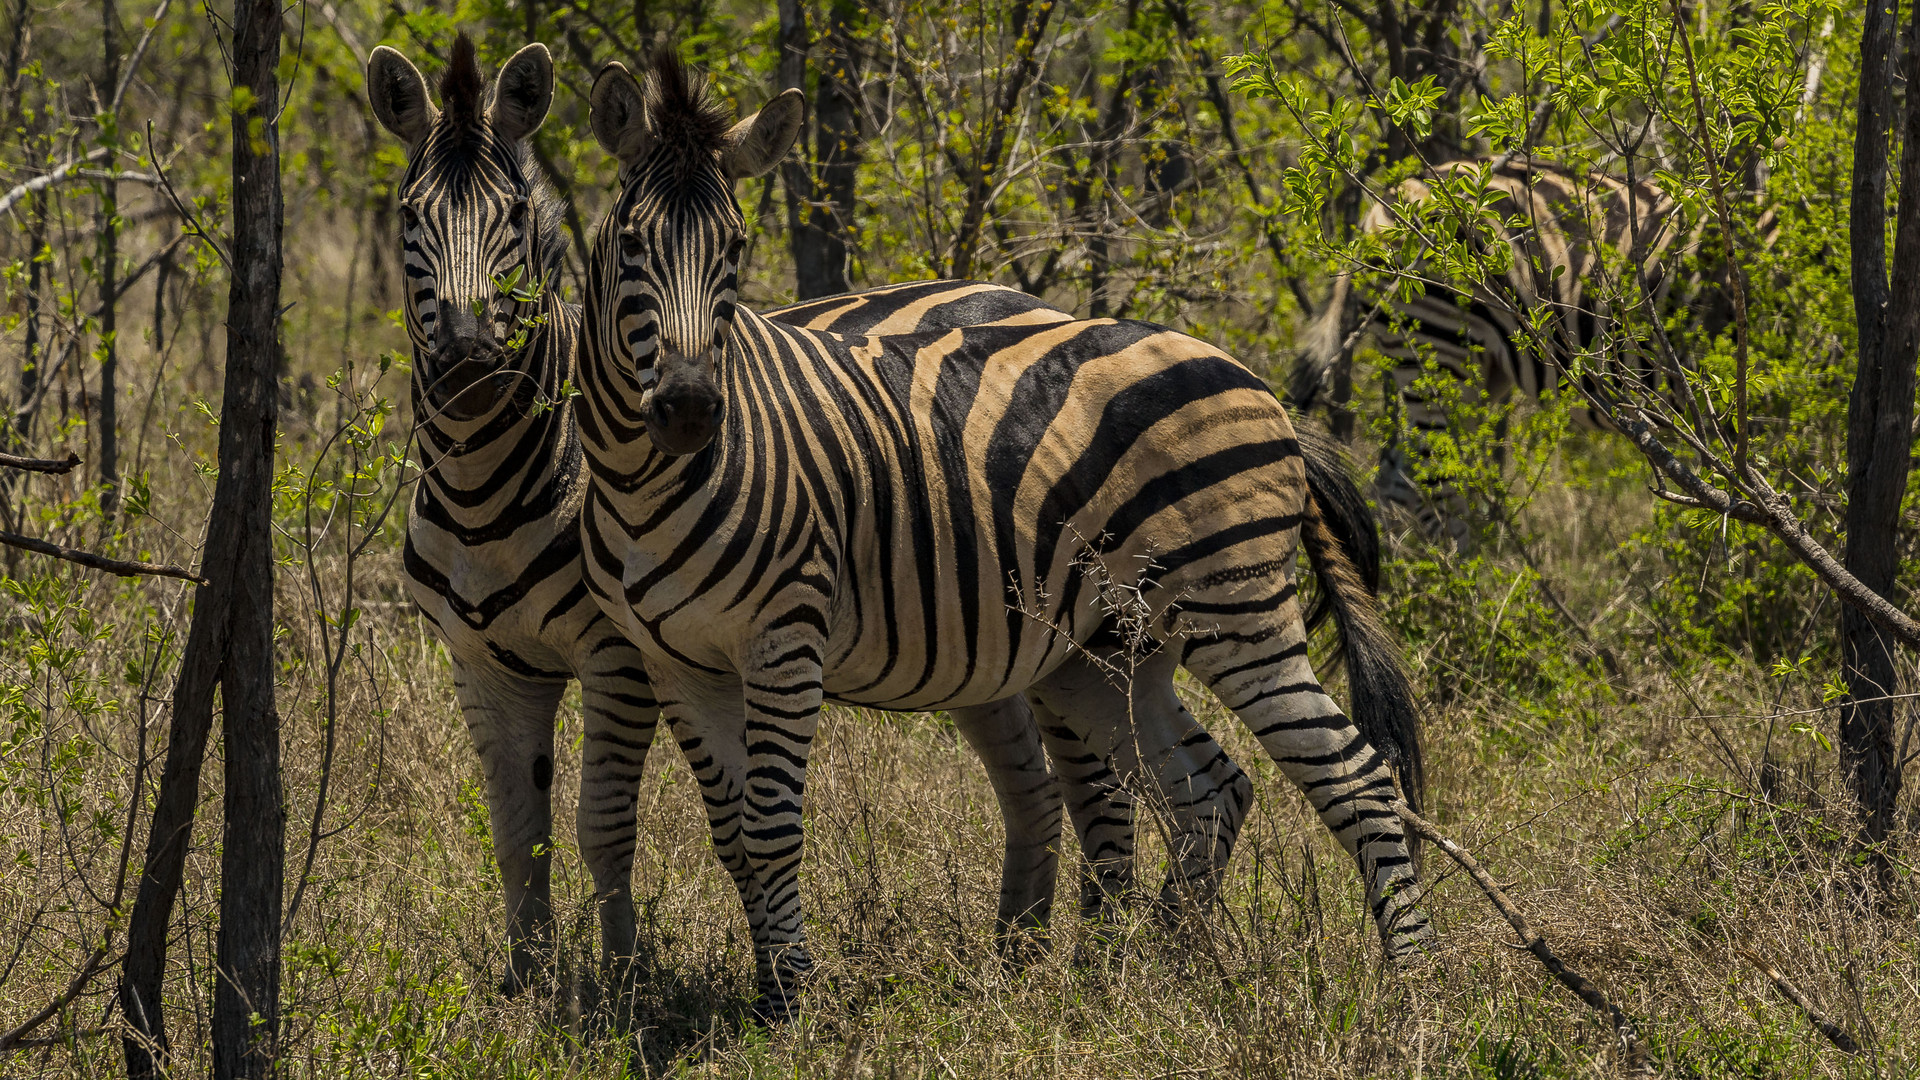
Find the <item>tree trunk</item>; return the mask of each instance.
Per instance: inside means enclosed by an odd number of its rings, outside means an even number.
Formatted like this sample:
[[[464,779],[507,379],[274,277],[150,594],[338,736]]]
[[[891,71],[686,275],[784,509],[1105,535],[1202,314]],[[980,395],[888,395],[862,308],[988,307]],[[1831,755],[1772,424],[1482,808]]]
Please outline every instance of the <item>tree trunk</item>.
[[[1867,9],[1863,30],[1850,228],[1853,282],[1859,341],[1858,368],[1849,403],[1845,570],[1882,597],[1890,595],[1898,569],[1897,524],[1908,475],[1916,354],[1920,349],[1920,186],[1920,110],[1909,105],[1903,135],[1900,200],[1890,283],[1885,238],[1889,138],[1894,114],[1893,74],[1896,15],[1892,0],[1874,0]],[[1841,614],[1842,678],[1849,692],[1840,705],[1840,756],[1861,817],[1859,838],[1879,878],[1888,880],[1892,868],[1878,848],[1889,836],[1901,779],[1894,743],[1897,681],[1893,644],[1850,604]],[[1920,78],[1920,55],[1909,53],[1907,79]]]
[[[278,1021],[279,945],[284,819],[279,773],[279,736],[273,684],[271,490],[277,407],[281,208],[277,135],[280,8],[267,0],[236,0],[232,40],[233,82],[250,90],[248,107],[232,115],[233,224],[225,380],[220,425],[219,472],[202,560],[210,583],[198,594],[173,702],[170,740],[128,939],[120,1004],[130,1026],[124,1048],[131,1077],[156,1076],[165,1066],[166,1039],[160,1000],[168,931],[187,849],[217,685],[221,690],[225,747],[225,826],[213,1031],[215,1077],[258,1077],[272,1073]]]
[[[850,38],[852,6],[847,0],[832,0],[824,42],[826,46],[817,80],[814,115],[817,174],[805,228],[796,233],[793,241],[799,300],[844,293],[849,289],[849,234],[854,212],[856,177],[860,153],[859,102],[860,85]]]

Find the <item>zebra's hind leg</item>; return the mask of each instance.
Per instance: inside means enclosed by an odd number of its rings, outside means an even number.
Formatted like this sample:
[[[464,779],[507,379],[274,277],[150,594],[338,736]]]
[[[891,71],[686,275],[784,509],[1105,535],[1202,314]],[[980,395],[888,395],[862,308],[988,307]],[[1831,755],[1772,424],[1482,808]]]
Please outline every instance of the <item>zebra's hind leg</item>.
[[[1083,918],[1108,921],[1132,890],[1135,870],[1135,799],[1121,782],[1107,755],[1091,745],[1085,733],[1087,717],[1080,717],[1077,725],[1036,702],[1031,708],[1082,851],[1079,906]]]
[[[490,829],[503,884],[509,944],[509,966],[500,989],[511,997],[532,985],[550,967],[553,929],[550,886],[554,720],[565,682],[538,682],[455,660],[455,691],[485,774]]]
[[[1391,806],[1398,794],[1387,760],[1324,691],[1308,661],[1306,637],[1296,603],[1289,599],[1275,612],[1274,625],[1226,628],[1188,642],[1184,663],[1247,725],[1288,778],[1305,793],[1323,823],[1358,862],[1372,914],[1391,956],[1413,951],[1433,936],[1429,922],[1417,906],[1416,873],[1403,825]]]
[[[1181,703],[1171,681],[1179,660],[1176,649],[1163,648],[1150,656],[1129,661],[1121,652],[1076,657],[1050,673],[1030,694],[1046,712],[1112,764],[1121,782],[1151,806],[1162,807],[1168,830],[1170,872],[1162,887],[1161,900],[1176,910],[1196,901],[1204,906],[1215,894],[1251,800],[1251,781]],[[1132,838],[1129,828],[1124,839],[1130,853]]]
[[[1055,892],[1061,834],[1061,795],[1043,752],[1032,714],[1025,699],[1017,696],[991,704],[952,710],[956,727],[984,763],[1001,811],[1006,832],[996,934],[1004,954],[1018,959],[1023,939],[1042,946]]]
[[[618,986],[627,973],[637,949],[631,875],[636,839],[636,799],[647,755],[655,735],[659,710],[637,651],[609,622],[595,621],[607,632],[593,645],[585,669],[580,674],[584,727],[577,825],[580,852],[594,883],[601,934],[601,972]]]

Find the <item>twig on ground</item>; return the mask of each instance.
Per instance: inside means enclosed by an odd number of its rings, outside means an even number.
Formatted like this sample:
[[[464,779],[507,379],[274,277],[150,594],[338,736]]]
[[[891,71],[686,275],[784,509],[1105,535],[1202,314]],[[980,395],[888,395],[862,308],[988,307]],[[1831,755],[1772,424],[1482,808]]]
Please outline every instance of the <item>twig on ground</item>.
[[[65,459],[34,458],[0,452],[0,467],[50,474],[64,474],[81,464],[81,459],[71,451]]]
[[[0,544],[52,557],[123,577],[152,576],[172,578],[191,581],[201,585],[209,584],[208,579],[191,570],[177,566],[134,560],[118,560],[95,553],[5,531],[0,531]]]
[[[1464,869],[1514,929],[1524,947],[1533,954],[1554,978],[1592,1008],[1607,1017],[1620,1044],[1623,1059],[1630,1069],[1643,1074],[1653,1071],[1631,1019],[1605,996],[1593,982],[1561,961],[1544,939],[1507,896],[1487,870],[1469,853],[1447,837],[1403,802],[1395,801],[1394,810],[1410,829],[1439,848]]]
[[[1849,1055],[1856,1055],[1863,1051],[1859,1041],[1843,1026],[1820,1012],[1796,985],[1783,974],[1749,950],[1736,945],[1734,951],[1768,978],[1783,997],[1802,1012],[1818,1031],[1836,1048]]]

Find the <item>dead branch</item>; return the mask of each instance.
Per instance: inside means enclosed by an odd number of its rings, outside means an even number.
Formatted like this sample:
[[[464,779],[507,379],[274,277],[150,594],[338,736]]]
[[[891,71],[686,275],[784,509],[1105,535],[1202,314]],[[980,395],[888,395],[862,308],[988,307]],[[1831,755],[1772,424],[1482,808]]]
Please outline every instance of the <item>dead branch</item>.
[[[50,474],[65,474],[81,464],[81,459],[71,451],[66,459],[33,458],[6,453],[0,453],[0,467]]]
[[[98,147],[86,154],[68,161],[45,174],[17,185],[0,197],[0,213],[6,213],[21,199],[73,177],[86,166],[107,156],[110,151],[108,147]]]
[[[105,965],[108,946],[104,943],[96,948],[58,996],[22,1023],[5,1033],[0,1033],[0,1053],[44,1044],[44,1040],[32,1040],[28,1038],[35,1030],[58,1013],[79,996],[89,982]]]
[[[35,538],[0,530],[0,544],[52,557],[123,577],[156,576],[190,581],[202,585],[209,584],[208,579],[191,570],[177,566],[134,560],[121,560]]]
[[[1444,835],[1434,826],[1401,801],[1395,801],[1394,810],[1411,830],[1443,851],[1468,873],[1514,930],[1527,950],[1533,954],[1554,978],[1590,1007],[1607,1018],[1619,1040],[1624,1061],[1635,1071],[1652,1072],[1646,1052],[1629,1017],[1606,997],[1594,983],[1559,959],[1544,939],[1507,896],[1484,867],[1469,853]]]
[[[1768,978],[1783,997],[1802,1012],[1814,1026],[1834,1047],[1849,1055],[1858,1055],[1862,1049],[1861,1045],[1845,1027],[1821,1013],[1793,982],[1772,966],[1747,949],[1735,945],[1734,951]]]

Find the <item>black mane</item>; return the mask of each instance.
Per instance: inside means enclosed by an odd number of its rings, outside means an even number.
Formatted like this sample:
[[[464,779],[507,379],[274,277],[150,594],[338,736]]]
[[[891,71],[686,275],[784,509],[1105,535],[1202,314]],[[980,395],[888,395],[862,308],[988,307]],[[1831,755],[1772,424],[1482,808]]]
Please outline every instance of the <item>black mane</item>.
[[[454,123],[470,129],[477,129],[483,120],[486,90],[484,80],[479,69],[475,47],[470,37],[463,31],[457,36],[453,46],[450,63],[442,79],[440,88],[445,117]]]
[[[647,80],[647,118],[658,149],[679,163],[678,171],[684,175],[703,166],[710,167],[721,150],[732,121],[725,106],[714,99],[704,78],[690,70],[672,47],[663,45],[655,53]]]

